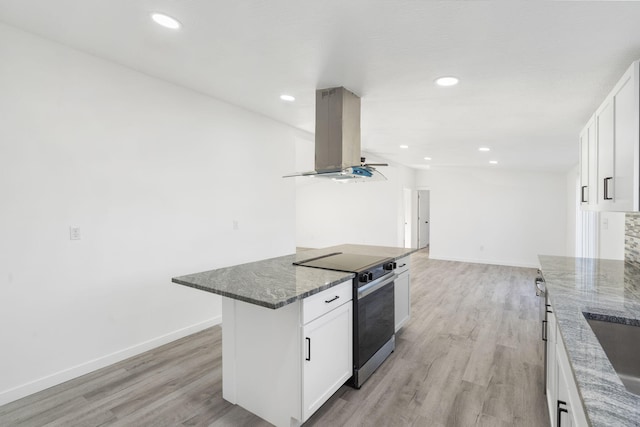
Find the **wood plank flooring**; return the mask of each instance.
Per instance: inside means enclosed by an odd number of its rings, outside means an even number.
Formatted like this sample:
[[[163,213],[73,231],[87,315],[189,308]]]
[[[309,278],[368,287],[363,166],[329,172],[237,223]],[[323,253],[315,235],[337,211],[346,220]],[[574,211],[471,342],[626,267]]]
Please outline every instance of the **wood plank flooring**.
[[[309,426],[529,426],[548,426],[548,416],[543,393],[543,371],[537,299],[533,287],[536,270],[509,267],[429,260],[426,250],[412,255],[411,291],[412,301],[411,319],[397,336],[397,349],[359,391],[344,386],[304,425]],[[111,366],[0,407],[0,426],[270,426],[264,421],[221,398],[221,328],[214,327]]]

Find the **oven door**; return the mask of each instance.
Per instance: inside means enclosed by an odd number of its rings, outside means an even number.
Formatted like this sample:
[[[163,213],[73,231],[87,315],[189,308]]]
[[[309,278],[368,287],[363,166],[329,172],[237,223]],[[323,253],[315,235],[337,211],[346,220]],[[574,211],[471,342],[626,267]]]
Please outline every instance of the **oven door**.
[[[354,362],[356,369],[360,368],[385,344],[394,336],[394,281],[396,277],[395,273],[390,273],[357,289],[357,309],[355,313],[357,317],[355,324],[357,328],[356,336],[358,341],[354,345]]]

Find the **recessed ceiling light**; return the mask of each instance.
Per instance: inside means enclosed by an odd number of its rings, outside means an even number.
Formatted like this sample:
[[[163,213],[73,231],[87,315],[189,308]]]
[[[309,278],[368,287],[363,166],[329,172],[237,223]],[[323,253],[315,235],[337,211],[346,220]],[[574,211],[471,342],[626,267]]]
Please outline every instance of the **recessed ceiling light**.
[[[489,152],[490,150],[490,148],[486,147],[480,147],[478,150],[482,152]]]
[[[432,160],[431,157],[424,157],[424,160]]]
[[[498,164],[498,161],[494,160],[490,160],[489,163],[492,164]]]
[[[453,86],[459,83],[459,79],[455,77],[451,76],[445,76],[437,79],[435,81],[436,84],[444,87]]]
[[[181,23],[174,18],[164,14],[160,13],[154,13],[150,16],[156,23],[164,27],[171,29],[177,29],[181,28]]]
[[[291,95],[283,94],[284,95],[280,95],[280,99],[284,101],[291,102],[295,101],[295,97]]]
[[[410,147],[407,145],[400,145],[399,147],[403,149],[406,149]]]

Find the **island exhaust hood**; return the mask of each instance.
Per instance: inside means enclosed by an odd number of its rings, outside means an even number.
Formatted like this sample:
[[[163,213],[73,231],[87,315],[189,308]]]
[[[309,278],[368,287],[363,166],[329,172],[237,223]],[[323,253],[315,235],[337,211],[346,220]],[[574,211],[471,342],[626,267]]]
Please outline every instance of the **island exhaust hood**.
[[[343,182],[359,182],[375,180],[386,180],[386,178],[372,166],[387,166],[387,164],[365,164],[365,158],[361,157],[360,106],[360,98],[356,95],[343,87],[316,90],[315,154],[315,170],[288,175],[284,177],[305,176],[328,178]]]

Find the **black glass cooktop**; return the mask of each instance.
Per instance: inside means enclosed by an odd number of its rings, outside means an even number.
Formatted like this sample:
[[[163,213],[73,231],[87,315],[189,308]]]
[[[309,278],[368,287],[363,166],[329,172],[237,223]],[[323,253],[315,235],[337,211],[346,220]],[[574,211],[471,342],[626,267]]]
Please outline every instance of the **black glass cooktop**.
[[[364,255],[345,253],[336,253],[292,263],[295,265],[339,271],[359,273],[370,269],[386,262],[392,261],[392,258]]]

